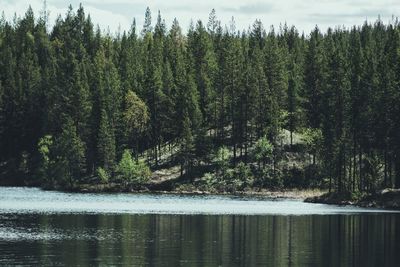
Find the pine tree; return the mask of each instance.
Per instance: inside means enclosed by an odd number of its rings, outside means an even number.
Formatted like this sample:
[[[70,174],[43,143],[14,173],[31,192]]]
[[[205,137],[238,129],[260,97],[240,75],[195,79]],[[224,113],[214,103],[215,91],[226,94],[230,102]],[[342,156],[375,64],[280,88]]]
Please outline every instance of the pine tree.
[[[217,134],[218,139],[218,143],[222,144],[224,142],[226,135],[225,128],[228,124],[227,109],[228,102],[227,101],[227,93],[226,82],[227,82],[224,78],[224,64],[226,56],[226,50],[228,35],[222,32],[222,27],[218,27],[214,36],[214,44],[218,67],[216,71],[215,85],[214,102],[214,112],[215,126]]]
[[[304,89],[303,96],[306,100],[304,104],[304,108],[306,112],[307,119],[310,127],[316,129],[320,127],[321,123],[321,113],[320,111],[322,107],[321,98],[323,88],[325,72],[323,48],[322,43],[322,37],[320,32],[318,28],[315,28],[310,37],[308,48],[306,52],[305,77],[305,84]]]
[[[287,110],[288,114],[287,123],[287,128],[290,132],[290,144],[293,145],[293,133],[303,126],[303,111],[301,107],[302,101],[300,97],[301,92],[303,89],[304,83],[303,79],[304,75],[303,67],[304,69],[304,57],[301,45],[301,40],[295,27],[292,27],[290,30],[285,32],[285,37],[289,55],[288,54],[289,59],[287,61],[288,78],[288,82],[287,89],[288,87],[287,98]]]
[[[101,111],[101,117],[100,124],[98,132],[97,145],[97,154],[99,158],[98,161],[101,167],[102,167],[107,171],[112,171],[114,167],[115,163],[115,155],[116,157],[115,151],[116,147],[115,146],[115,139],[114,130],[111,125],[106,111],[103,108]]]
[[[257,139],[269,133],[270,119],[272,114],[268,112],[273,108],[272,106],[272,96],[264,68],[264,55],[262,50],[264,40],[263,33],[262,24],[257,20],[253,26],[253,28],[250,39],[250,59],[249,63],[250,65],[249,82],[251,89],[250,96],[252,100],[250,108],[250,112],[253,116],[254,132],[250,134]]]
[[[267,94],[268,100],[267,106],[268,108],[267,113],[269,118],[267,122],[268,128],[268,136],[271,142],[275,142],[282,123],[281,119],[282,115],[282,107],[284,107],[287,102],[288,78],[286,67],[286,58],[287,50],[285,45],[279,46],[277,38],[272,28],[266,39],[266,44],[264,49],[265,57],[265,73],[268,83],[269,92]]]
[[[146,10],[145,14],[145,18],[142,32],[142,36],[144,36],[149,33],[151,33],[153,29],[152,28],[151,23],[152,25],[151,11],[149,7],[147,7]]]
[[[348,110],[348,96],[350,84],[348,77],[348,66],[346,63],[347,57],[346,53],[347,49],[347,41],[340,31],[333,32],[330,29],[326,38],[326,50],[329,51],[327,58],[328,67],[329,71],[326,78],[327,85],[324,91],[323,98],[324,109],[323,110],[323,131],[325,138],[325,151],[326,161],[331,174],[330,175],[336,177],[337,190],[340,192],[344,190],[347,171],[345,162],[346,158],[346,148],[348,141]],[[334,187],[331,181],[330,188]]]
[[[400,108],[398,104],[400,100],[400,60],[400,26],[390,25],[389,30],[389,36],[387,42],[387,50],[386,58],[388,65],[388,73],[389,85],[388,83],[389,103],[388,108],[390,125],[389,132],[389,150],[385,156],[385,178],[384,185],[389,186],[393,185],[397,188],[400,188],[400,135],[398,130],[400,126]],[[392,165],[395,165],[395,175],[393,175]],[[392,164],[394,160],[396,164]]]
[[[126,128],[125,133],[131,137],[127,138],[132,141],[134,145],[136,157],[139,153],[139,141],[141,140],[142,136],[146,130],[149,119],[148,109],[145,103],[132,91],[128,91],[125,97],[125,109],[123,113],[124,124]]]
[[[243,58],[241,52],[240,40],[237,39],[236,33],[232,30],[228,37],[226,51],[226,55],[225,66],[222,66],[223,71],[226,82],[225,87],[229,99],[228,110],[227,114],[230,119],[230,125],[232,129],[231,134],[231,144],[233,148],[233,160],[234,164],[236,163],[237,151],[237,147],[240,142],[241,131],[243,123],[241,121],[242,116],[241,101],[240,97],[242,94],[241,89],[242,91],[242,78],[241,76],[242,72]]]
[[[159,16],[158,22],[156,27],[157,29],[157,34],[153,35],[149,34],[145,36],[144,41],[145,48],[144,54],[145,56],[144,61],[145,69],[144,94],[150,113],[150,129],[149,127],[150,144],[149,144],[153,151],[153,157],[157,166],[160,152],[161,141],[161,133],[160,108],[165,97],[163,92],[162,69],[162,61],[163,39],[161,17]]]
[[[87,80],[86,71],[85,66],[77,63],[74,67],[73,74],[72,74],[70,86],[65,93],[65,95],[63,95],[66,113],[65,116],[70,116],[75,123],[78,132],[81,138],[86,139],[88,134],[87,127],[90,114],[92,107],[90,100],[90,96],[89,87]]]
[[[193,64],[192,69],[193,67],[196,79],[196,83],[199,93],[199,105],[202,115],[204,119],[204,123],[211,123],[212,103],[211,99],[213,94],[214,88],[214,77],[216,69],[216,61],[215,56],[212,45],[212,42],[209,35],[206,31],[201,21],[199,21],[196,26],[196,29],[193,34],[193,38],[189,42],[189,49],[191,53]]]
[[[243,32],[241,40],[242,52],[244,59],[243,75],[242,77],[243,91],[240,97],[242,106],[241,107],[243,115],[242,123],[243,131],[243,135],[241,139],[241,148],[240,152],[244,157],[244,162],[247,163],[248,157],[248,148],[251,141],[252,128],[250,126],[250,122],[251,124],[256,115],[255,110],[253,107],[253,103],[255,102],[256,93],[255,89],[252,85],[252,68],[253,64],[250,51],[249,40]]]
[[[375,92],[378,92],[377,60],[374,48],[374,44],[371,25],[364,24],[361,30],[361,42],[363,49],[363,61],[362,65],[364,66],[361,76],[361,82],[360,89],[361,87],[360,98],[361,110],[360,123],[362,131],[360,135],[359,166],[360,174],[359,190],[364,191],[368,190],[368,178],[367,180],[368,173],[366,169],[367,163],[367,155],[371,154],[373,143],[373,138],[375,126],[373,123],[373,105],[375,97]]]
[[[198,128],[201,124],[201,114],[198,103],[198,94],[194,80],[191,74],[187,71],[185,63],[185,52],[182,46],[177,52],[176,65],[175,83],[176,89],[176,95],[174,100],[176,113],[175,116],[177,123],[176,133],[178,137],[182,131],[183,127],[183,123],[186,117],[189,116],[190,123],[192,128]]]
[[[0,22],[0,158],[7,177],[18,177],[13,182],[20,183],[43,170],[42,152],[37,147],[38,142],[49,148],[47,166],[50,176],[59,177],[58,186],[72,186],[101,166],[112,175],[115,158],[120,158],[126,148],[133,148],[137,160],[141,152],[152,151],[158,164],[162,144],[169,144],[172,159],[179,157],[183,171],[191,177],[196,162],[200,165],[208,160],[212,146],[232,145],[234,165],[238,157],[249,164],[248,155],[257,139],[266,137],[274,147],[273,163],[279,161],[278,152],[286,150],[285,146],[277,146],[279,133],[282,128],[288,129],[293,143],[293,133],[305,128],[306,151],[312,155],[311,167],[322,172],[318,177],[331,178],[331,189],[343,192],[371,191],[394,185],[400,188],[399,100],[400,68],[399,59],[400,33],[398,21],[385,25],[381,20],[348,29],[339,28],[323,33],[316,27],[309,36],[299,35],[296,29],[285,24],[277,34],[272,27],[267,33],[258,19],[252,28],[239,34],[233,20],[224,29],[212,9],[207,26],[200,21],[190,24],[187,34],[183,34],[176,18],[168,30],[159,12],[153,29],[150,8],[146,9],[145,22],[141,33],[138,37],[135,19],[128,33],[104,34],[99,27],[94,31],[91,19],[80,5],[75,11],[70,5],[65,16],[58,16],[50,33],[47,10],[45,6],[37,20],[31,7],[23,17],[9,22],[3,17]],[[179,152],[171,148],[174,144],[180,146]]]
[[[189,176],[193,164],[194,154],[194,139],[193,137],[189,115],[186,111],[184,114],[182,129],[181,141],[180,146],[180,152],[181,172],[181,176],[186,175],[184,176]]]
[[[349,53],[350,63],[350,88],[351,86],[350,95],[350,110],[351,116],[350,129],[352,136],[352,153],[351,166],[352,170],[351,179],[351,183],[352,191],[358,190],[357,185],[358,184],[357,179],[361,171],[358,167],[357,161],[357,157],[360,144],[361,126],[361,116],[360,112],[364,101],[361,95],[361,78],[363,67],[363,51],[361,45],[360,34],[355,27],[353,28],[350,34],[349,43],[350,41],[350,49]]]
[[[4,90],[1,84],[1,80],[0,83],[0,140],[4,140],[4,136],[3,135],[5,130],[4,127],[4,118],[5,120],[4,111],[4,102],[3,97],[4,93],[3,89]],[[3,142],[0,142],[0,150],[3,151]],[[3,153],[0,153],[0,159],[3,160],[4,160],[3,157],[4,157]]]
[[[214,8],[210,11],[209,18],[207,25],[207,29],[209,34],[213,37],[216,32],[217,28],[219,27],[220,23],[217,19],[216,12]]]
[[[63,130],[60,136],[56,139],[55,148],[55,152],[53,153],[54,157],[52,160],[54,163],[53,170],[53,174],[57,179],[57,183],[62,184],[68,185],[69,187],[73,187],[75,183],[81,179],[85,173],[86,169],[85,156],[85,145],[80,138],[78,134],[77,129],[74,123],[71,119],[67,118],[63,126]]]
[[[162,102],[159,107],[160,111],[159,119],[160,123],[161,135],[165,141],[169,141],[173,139],[174,129],[174,101],[173,103],[174,95],[172,95],[176,92],[173,74],[172,69],[168,60],[169,59],[164,59],[167,61],[163,63],[162,80],[163,88],[161,98]]]

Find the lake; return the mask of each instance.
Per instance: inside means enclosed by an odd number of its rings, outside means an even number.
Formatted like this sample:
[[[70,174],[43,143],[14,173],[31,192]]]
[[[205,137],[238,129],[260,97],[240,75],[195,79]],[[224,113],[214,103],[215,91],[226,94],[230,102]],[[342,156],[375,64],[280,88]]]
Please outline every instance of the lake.
[[[45,191],[35,188],[22,188],[2,187],[0,191],[0,265],[71,265],[75,266],[100,265],[157,266],[398,266],[400,247],[400,213],[395,211],[305,203],[298,200],[218,196],[192,196],[137,194],[85,194]]]

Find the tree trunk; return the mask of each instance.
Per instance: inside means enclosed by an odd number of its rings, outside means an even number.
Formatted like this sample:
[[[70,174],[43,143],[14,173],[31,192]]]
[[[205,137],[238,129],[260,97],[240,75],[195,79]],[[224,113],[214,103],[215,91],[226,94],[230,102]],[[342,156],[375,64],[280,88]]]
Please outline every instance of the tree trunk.
[[[293,142],[293,133],[291,129],[290,134],[290,147],[292,150]]]
[[[395,188],[400,188],[400,155],[395,155]]]
[[[235,167],[236,165],[237,151],[236,146],[237,145],[233,144],[233,163]]]
[[[180,177],[183,177],[183,164],[181,161],[180,168]]]
[[[387,187],[388,185],[388,178],[387,157],[387,147],[385,144],[384,155],[384,187]]]
[[[389,154],[389,158],[388,163],[389,164],[388,168],[389,178],[390,186],[392,189],[394,185],[393,181],[392,172],[392,164],[393,166],[392,158],[391,154]]]
[[[353,176],[352,180],[353,186],[353,191],[357,190],[356,189],[356,171],[357,167],[356,160],[356,145],[355,138],[354,136],[353,145]]]
[[[364,187],[363,183],[362,168],[362,150],[360,145],[359,154],[359,191],[362,192],[363,190],[363,185]]]

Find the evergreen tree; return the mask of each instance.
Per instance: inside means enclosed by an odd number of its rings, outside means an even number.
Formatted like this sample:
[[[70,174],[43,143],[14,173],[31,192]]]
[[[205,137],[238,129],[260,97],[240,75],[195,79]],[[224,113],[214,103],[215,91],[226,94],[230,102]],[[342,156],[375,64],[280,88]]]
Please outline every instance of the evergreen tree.
[[[65,123],[63,125],[63,130],[60,136],[56,140],[54,146],[54,151],[52,154],[54,158],[52,159],[53,163],[52,169],[53,171],[52,175],[57,179],[56,184],[66,185],[70,187],[73,187],[75,183],[81,179],[85,173],[86,169],[85,154],[85,145],[80,138],[77,131],[77,127],[76,127],[71,119],[67,118]]]
[[[302,101],[300,97],[301,91],[303,90],[304,64],[304,56],[302,52],[301,43],[297,30],[293,27],[290,30],[285,32],[286,42],[288,48],[289,58],[287,61],[288,79],[287,90],[288,88],[287,97],[287,110],[288,114],[287,123],[287,128],[290,132],[290,144],[293,145],[293,132],[297,131],[304,124],[303,117],[303,111],[301,107]]]
[[[264,49],[266,65],[265,66],[265,73],[268,83],[269,90],[267,93],[267,113],[268,119],[267,123],[268,127],[268,132],[267,132],[269,139],[273,142],[275,141],[280,129],[282,122],[282,107],[284,107],[287,102],[288,82],[288,77],[286,67],[286,58],[287,52],[285,44],[279,47],[278,41],[273,29],[272,28],[266,40],[266,44]]]
[[[99,158],[99,164],[107,171],[112,171],[115,163],[115,139],[114,130],[111,126],[107,113],[103,108],[101,111],[101,117],[97,141],[98,139],[97,150],[98,150],[97,154]]]
[[[321,34],[318,28],[315,28],[311,34],[306,53],[305,76],[304,97],[306,100],[304,106],[306,113],[307,119],[310,127],[316,129],[321,126],[321,108],[322,110],[321,97],[324,83],[325,67],[324,65],[325,63],[323,51],[322,38]]]
[[[191,127],[191,122],[189,116],[190,115],[186,112],[185,111],[183,120],[182,133],[180,147],[180,154],[181,172],[181,176],[186,175],[186,176],[190,175],[190,172],[193,165],[194,153],[194,140]]]
[[[215,55],[213,49],[212,42],[209,35],[206,31],[201,21],[200,20],[197,24],[195,32],[193,34],[193,38],[189,42],[189,49],[191,53],[193,63],[193,67],[196,79],[196,83],[199,93],[199,107],[202,113],[204,119],[204,123],[211,123],[212,103],[211,99],[213,95],[214,89],[214,77],[216,69],[216,62]]]
[[[132,91],[128,91],[125,97],[125,109],[123,115],[124,120],[124,124],[126,128],[126,133],[130,136],[129,140],[133,141],[136,154],[137,156],[140,148],[139,146],[139,142],[143,136],[144,131],[145,132],[149,118],[148,109],[145,103]]]
[[[210,11],[209,18],[207,25],[207,29],[209,34],[213,37],[216,32],[217,28],[219,27],[220,23],[217,19],[216,12],[214,8]]]
[[[151,23],[152,25],[151,11],[149,7],[147,7],[146,10],[145,14],[145,18],[143,27],[142,34],[144,37],[147,34],[152,32],[152,28]]]
[[[269,133],[268,127],[270,122],[269,120],[272,114],[268,112],[273,109],[272,108],[273,95],[271,93],[266,75],[264,71],[264,66],[263,61],[264,57],[262,52],[262,48],[260,44],[261,40],[255,41],[259,38],[263,38],[259,36],[259,32],[261,31],[262,25],[256,22],[252,33],[252,42],[250,42],[250,46],[253,42],[252,50],[250,56],[250,71],[249,82],[252,89],[251,96],[252,99],[251,114],[254,114],[253,123],[255,127],[255,132],[251,134],[257,139]]]
[[[4,140],[3,134],[5,129],[4,128],[4,109],[3,104],[4,106],[3,95],[3,89],[0,81],[0,140]],[[3,151],[3,142],[0,142],[0,150]],[[0,154],[0,159],[3,160],[3,153]]]
[[[242,161],[250,165],[225,172],[226,177],[236,177],[239,169],[250,171],[255,159],[248,157],[249,151],[254,151],[256,141],[262,138],[274,146],[271,158],[272,166],[260,170],[263,183],[283,184],[278,172],[283,168],[279,160],[292,151],[288,150],[280,133],[287,129],[290,133],[290,144],[296,143],[293,133],[303,135],[304,145],[293,147],[311,158],[304,168],[307,178],[305,184],[330,180],[330,189],[346,193],[372,192],[385,187],[400,187],[399,87],[400,81],[400,29],[397,21],[385,25],[379,18],[374,24],[366,23],[360,27],[330,29],[323,33],[316,27],[308,36],[285,24],[277,34],[273,27],[267,32],[258,19],[248,31],[238,33],[233,19],[224,29],[212,9],[206,26],[200,21],[190,24],[187,34],[183,33],[176,18],[168,30],[159,12],[153,29],[150,8],[146,9],[145,20],[141,34],[137,35],[135,19],[129,31],[112,35],[94,27],[81,4],[75,11],[70,5],[65,16],[58,16],[50,32],[46,6],[37,19],[30,7],[24,16],[8,22],[3,16],[0,20],[0,158],[1,173],[15,184],[32,183],[32,175],[51,177],[47,182],[56,186],[72,186],[97,172],[105,181],[121,175],[115,167],[115,159],[120,158],[127,148],[132,148],[137,161],[133,165],[127,185],[131,186],[137,182],[132,175],[144,176],[148,169],[141,160],[143,153],[153,156],[156,166],[162,158],[172,164],[178,159],[186,176],[191,177],[207,168],[211,149],[231,145],[233,157],[226,159],[227,166]],[[160,153],[167,144],[171,158]],[[242,188],[231,182],[232,188]]]
[[[233,159],[234,165],[236,162],[237,152],[237,148],[240,142],[240,138],[242,135],[243,122],[241,121],[243,114],[242,115],[243,109],[241,109],[241,101],[240,97],[242,94],[242,80],[241,76],[242,72],[243,58],[241,52],[241,46],[240,40],[237,39],[236,33],[233,30],[228,37],[226,51],[226,58],[224,66],[222,66],[223,74],[225,78],[226,84],[224,85],[229,99],[228,109],[227,113],[230,119],[230,125],[232,129],[231,134],[231,144],[233,148]]]

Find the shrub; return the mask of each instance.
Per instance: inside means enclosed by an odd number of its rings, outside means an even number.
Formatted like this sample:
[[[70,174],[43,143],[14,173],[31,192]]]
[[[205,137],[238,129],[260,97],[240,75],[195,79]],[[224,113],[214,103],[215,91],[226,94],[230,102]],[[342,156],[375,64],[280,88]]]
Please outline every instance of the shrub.
[[[53,138],[51,135],[47,135],[39,139],[38,148],[38,150],[41,156],[40,166],[38,175],[39,174],[40,178],[46,181],[46,182],[50,182],[48,181],[53,178],[50,174],[50,170],[51,160],[50,155],[51,149],[53,145]]]
[[[250,167],[242,162],[240,162],[233,170],[233,174],[232,172],[233,178],[233,182],[237,190],[243,190],[247,187],[251,187],[253,184],[254,178],[250,169]]]
[[[131,185],[136,186],[141,185],[147,182],[151,176],[151,172],[149,168],[144,161],[135,161],[132,156],[129,150],[125,150],[119,163],[117,167],[117,171],[118,177],[125,181],[126,185]]]
[[[214,188],[214,187],[218,182],[218,181],[214,174],[210,173],[206,173],[203,178],[204,183],[207,189],[208,190]]]
[[[225,179],[226,173],[228,169],[229,165],[229,149],[225,147],[220,147],[216,152],[214,156],[214,160],[213,160],[215,163],[217,168],[217,172],[218,178],[223,179],[221,180]]]
[[[289,168],[285,170],[285,182],[287,187],[291,187],[302,188],[307,187],[304,175],[304,170],[298,167],[292,166],[294,167]]]
[[[256,179],[255,184],[260,187],[274,189],[279,189],[283,187],[283,184],[282,173],[280,170],[276,169],[275,171],[270,168],[263,168],[257,175]]]
[[[99,178],[102,184],[103,183],[108,183],[108,182],[110,178],[110,174],[106,171],[108,170],[103,169],[102,167],[98,167],[96,171],[97,175]]]
[[[259,166],[262,161],[263,167],[272,160],[273,152],[274,148],[273,146],[266,137],[261,137],[256,143],[254,149],[254,155],[255,159],[259,162]]]

